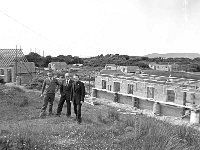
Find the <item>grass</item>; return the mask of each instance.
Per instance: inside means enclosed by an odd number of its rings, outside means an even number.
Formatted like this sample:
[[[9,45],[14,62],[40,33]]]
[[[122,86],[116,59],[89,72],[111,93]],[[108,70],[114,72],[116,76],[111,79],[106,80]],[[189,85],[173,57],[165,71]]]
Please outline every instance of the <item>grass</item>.
[[[138,150],[200,150],[200,133],[192,128],[184,126],[177,126],[143,115],[127,115],[118,113],[114,108],[100,105],[96,106],[92,106],[87,104],[83,104],[82,111],[83,123],[80,125],[73,121],[74,113],[71,119],[62,114],[61,117],[46,117],[46,119],[39,119],[38,116],[41,109],[37,109],[42,105],[42,100],[35,97],[40,93],[29,92],[29,93],[21,91],[21,93],[28,97],[28,103],[26,106],[22,107],[14,105],[17,110],[13,110],[0,107],[0,115],[2,116],[3,109],[7,115],[12,114],[11,118],[2,117],[0,125],[0,149],[30,150],[34,149],[43,150],[41,149],[52,150],[67,149],[71,150],[78,149],[90,150],[99,149],[127,150],[131,149]],[[56,109],[58,100],[56,100],[54,106],[54,110]],[[65,112],[67,108],[63,107],[63,112]],[[16,113],[14,118],[13,111]],[[8,105],[13,106],[13,103]]]

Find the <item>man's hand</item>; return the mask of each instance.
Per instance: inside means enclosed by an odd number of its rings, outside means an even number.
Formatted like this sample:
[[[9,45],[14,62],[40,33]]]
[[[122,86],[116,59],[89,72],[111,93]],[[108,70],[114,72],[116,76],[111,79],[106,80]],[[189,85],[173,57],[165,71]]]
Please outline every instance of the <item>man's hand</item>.
[[[44,95],[45,94],[41,94],[40,97],[43,97]]]
[[[81,104],[85,103],[83,102],[85,101],[80,101]]]

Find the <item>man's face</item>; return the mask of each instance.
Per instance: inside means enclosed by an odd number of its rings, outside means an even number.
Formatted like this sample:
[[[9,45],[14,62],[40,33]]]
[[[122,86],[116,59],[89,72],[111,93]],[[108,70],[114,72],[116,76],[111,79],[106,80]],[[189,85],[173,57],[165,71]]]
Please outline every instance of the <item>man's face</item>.
[[[54,74],[50,73],[49,72],[48,77],[52,78],[50,77],[53,77],[53,75]]]
[[[66,80],[70,79],[69,74],[65,74],[65,78]]]
[[[75,81],[75,82],[79,81],[79,77],[75,75],[73,76],[75,77],[73,77]]]

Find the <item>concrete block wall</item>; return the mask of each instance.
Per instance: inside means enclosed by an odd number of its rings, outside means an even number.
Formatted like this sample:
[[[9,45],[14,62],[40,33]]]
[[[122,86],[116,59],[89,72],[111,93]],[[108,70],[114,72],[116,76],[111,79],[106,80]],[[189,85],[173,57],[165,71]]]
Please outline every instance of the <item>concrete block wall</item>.
[[[27,84],[31,82],[31,80],[37,75],[34,73],[30,74],[32,75],[28,74],[23,74],[20,76],[21,80],[21,84]]]
[[[166,90],[163,85],[156,84],[153,86],[155,90],[154,93],[154,99],[158,101],[161,101],[166,102],[167,96],[165,93],[166,93],[165,90]]]
[[[105,80],[107,85],[106,88],[108,91],[108,85],[111,85],[112,89],[110,90],[113,91],[114,87],[114,82],[119,82],[120,84],[120,89],[119,93],[123,93],[128,94],[128,84],[132,84],[133,86],[133,95],[146,98],[147,96],[147,87],[151,86],[154,87],[154,100],[163,102],[167,102],[167,90],[174,90],[175,92],[175,98],[174,103],[178,104],[183,105],[183,89],[180,87],[173,85],[168,85],[151,83],[139,81],[130,80],[126,79],[121,79],[114,77],[107,77],[97,76],[95,79],[95,87],[101,89],[102,87],[102,80]],[[200,104],[200,92],[196,92],[198,93],[195,93],[195,104]],[[190,103],[194,100],[191,99],[191,93],[189,92],[187,92],[186,102]]]
[[[181,88],[176,88],[175,93],[176,93],[175,96],[176,94],[175,103],[178,104],[183,105],[183,97],[184,93],[183,90],[179,89]]]
[[[170,116],[181,117],[182,116],[183,108],[174,106],[170,105],[172,106],[168,105],[161,105],[161,114],[165,116]]]
[[[106,99],[112,101],[114,101],[114,94],[112,93],[110,93],[106,91],[101,91],[97,90],[97,98],[101,98]]]
[[[168,105],[170,104],[164,104],[160,103],[160,114],[166,116],[171,116],[180,117],[182,116],[183,108],[178,106]],[[139,99],[139,109],[144,110],[149,110],[153,111],[153,109],[154,101],[150,101],[147,99],[138,97]],[[112,101],[114,101],[114,92],[107,91],[105,90],[97,89],[97,98],[101,98],[106,99]],[[130,95],[119,94],[118,97],[118,102],[123,104],[127,104],[131,106],[134,106],[134,101],[132,100],[132,96]]]
[[[97,88],[101,89],[102,87],[102,80],[103,78],[99,76],[98,75],[95,79],[95,88]]]
[[[120,85],[120,93],[124,93],[128,94],[128,84],[132,84],[133,82],[126,80],[122,79],[122,83]]]
[[[153,106],[154,102],[143,99],[139,99],[139,109],[143,110],[147,109],[145,110],[152,110],[153,112]]]
[[[134,105],[134,103],[131,96],[127,96],[120,94],[118,96],[119,99],[118,102],[124,104],[128,104],[132,106]]]
[[[192,103],[193,102],[193,98],[194,100],[196,105],[200,105],[200,93],[195,93],[189,92],[187,93],[187,97],[186,101]],[[193,97],[193,95],[194,95],[194,96]]]
[[[4,69],[4,73],[5,77],[4,78],[5,80],[3,81],[8,82],[14,82],[15,81],[14,77],[15,79],[15,72],[13,71],[15,71],[13,67],[4,67],[6,68],[2,68]],[[8,69],[11,69],[11,81],[9,81],[8,76]]]
[[[5,81],[6,82],[8,82],[8,75],[7,68],[4,68]]]

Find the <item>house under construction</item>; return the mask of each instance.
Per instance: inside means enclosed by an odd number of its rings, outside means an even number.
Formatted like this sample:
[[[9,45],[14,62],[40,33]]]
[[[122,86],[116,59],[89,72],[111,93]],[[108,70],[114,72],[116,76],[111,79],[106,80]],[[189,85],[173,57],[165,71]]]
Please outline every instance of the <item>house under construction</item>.
[[[5,82],[20,82],[20,84],[23,84],[29,82],[35,75],[35,66],[34,62],[28,62],[28,61],[23,53],[22,49],[21,48],[19,49],[15,48],[17,49],[0,49],[0,79],[1,77],[4,81]]]
[[[145,74],[126,74],[117,72],[117,70],[107,70],[106,74],[103,72],[96,76],[95,80],[94,97],[107,99],[112,101],[116,101],[120,103],[129,104],[140,109],[144,109],[153,110],[155,104],[159,103],[159,110],[162,115],[171,116],[181,117],[187,115],[187,111],[189,111],[196,107],[200,106],[200,80],[182,78],[161,76]]]

